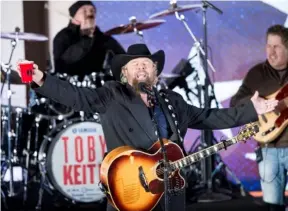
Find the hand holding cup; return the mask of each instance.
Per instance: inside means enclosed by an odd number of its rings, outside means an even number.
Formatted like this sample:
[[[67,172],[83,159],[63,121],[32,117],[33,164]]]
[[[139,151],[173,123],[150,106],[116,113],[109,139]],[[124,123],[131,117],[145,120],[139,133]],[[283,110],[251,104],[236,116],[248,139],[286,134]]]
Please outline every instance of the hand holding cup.
[[[39,70],[37,65],[32,61],[25,60],[21,60],[17,62],[17,68],[16,68],[19,75],[20,76],[23,83],[30,83],[33,81],[40,86],[43,84],[43,81],[42,81],[44,74],[43,72]]]

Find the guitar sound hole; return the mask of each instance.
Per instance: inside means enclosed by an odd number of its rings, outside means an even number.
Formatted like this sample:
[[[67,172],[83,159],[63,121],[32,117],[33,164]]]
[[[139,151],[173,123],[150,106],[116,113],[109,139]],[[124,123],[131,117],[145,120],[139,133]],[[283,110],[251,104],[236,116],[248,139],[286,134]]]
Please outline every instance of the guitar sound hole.
[[[156,169],[156,174],[160,179],[164,179],[164,164],[163,163],[159,163]]]
[[[164,179],[164,165],[161,161],[161,163],[159,163],[156,169],[156,174],[160,179]],[[171,169],[168,176],[170,177],[173,176],[173,172]]]

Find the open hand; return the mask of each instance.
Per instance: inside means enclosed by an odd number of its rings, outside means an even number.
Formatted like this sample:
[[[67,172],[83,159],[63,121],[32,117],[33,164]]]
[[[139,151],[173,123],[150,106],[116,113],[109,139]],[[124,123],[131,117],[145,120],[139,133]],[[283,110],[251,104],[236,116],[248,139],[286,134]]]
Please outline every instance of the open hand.
[[[251,99],[252,102],[258,115],[260,115],[269,112],[273,111],[278,104],[278,100],[272,99],[266,100],[263,98],[259,97],[259,94],[257,90]]]

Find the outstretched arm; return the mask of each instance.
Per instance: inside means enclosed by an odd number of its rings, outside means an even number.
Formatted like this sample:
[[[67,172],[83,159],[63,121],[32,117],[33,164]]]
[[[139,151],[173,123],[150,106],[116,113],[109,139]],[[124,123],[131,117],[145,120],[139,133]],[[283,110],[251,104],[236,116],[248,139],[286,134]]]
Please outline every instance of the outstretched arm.
[[[194,106],[187,104],[182,97],[182,96],[176,93],[173,94],[173,100],[175,108],[181,113],[182,122],[190,128],[199,129],[223,129],[235,127],[247,124],[258,120],[258,115],[274,110],[278,103],[278,100],[266,100],[258,96],[258,92],[256,92],[253,97],[244,104],[235,107],[229,108],[220,109],[204,108],[198,108]]]
[[[244,103],[246,104],[241,104],[235,107],[222,109],[203,109],[188,105],[187,106],[186,111],[190,118],[190,122],[188,123],[188,127],[191,127],[201,129],[222,129],[235,127],[243,125],[249,123],[253,122],[258,121],[258,115],[260,115],[268,112],[273,111],[278,104],[278,101],[273,99],[269,100],[264,99],[259,97],[259,93],[256,91],[252,98]]]
[[[189,117],[188,122],[188,127],[196,129],[222,129],[231,128],[247,124],[248,123],[254,122],[258,120],[258,116],[256,111],[252,102],[251,101],[237,107],[221,109],[206,109],[198,108],[194,106],[187,105],[186,112]]]
[[[105,112],[107,107],[113,99],[112,93],[111,93],[110,89],[104,86],[96,89],[84,88],[77,87],[66,81],[61,80],[54,76],[49,75],[44,73],[38,69],[37,65],[34,65],[33,84],[32,82],[31,87],[38,93],[59,103],[67,106],[72,108],[76,111],[83,111],[89,113],[93,113],[97,112],[101,113]],[[19,74],[20,72],[19,67],[17,70]]]

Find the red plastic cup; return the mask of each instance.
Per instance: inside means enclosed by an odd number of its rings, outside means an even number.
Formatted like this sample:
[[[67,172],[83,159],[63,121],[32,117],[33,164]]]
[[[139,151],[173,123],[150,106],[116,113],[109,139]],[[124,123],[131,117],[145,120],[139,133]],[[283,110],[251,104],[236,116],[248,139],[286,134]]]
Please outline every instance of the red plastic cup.
[[[32,82],[33,68],[34,62],[30,62],[26,61],[24,62],[22,62],[19,64],[21,76],[21,79],[23,83],[28,83]]]

